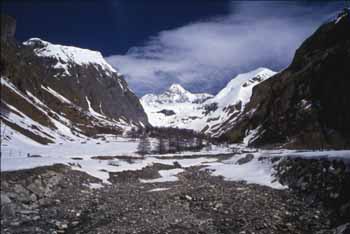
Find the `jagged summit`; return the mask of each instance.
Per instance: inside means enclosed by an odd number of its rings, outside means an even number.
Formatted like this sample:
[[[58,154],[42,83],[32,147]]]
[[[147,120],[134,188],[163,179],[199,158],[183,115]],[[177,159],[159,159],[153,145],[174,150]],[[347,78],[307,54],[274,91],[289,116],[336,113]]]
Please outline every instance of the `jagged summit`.
[[[158,103],[165,103],[169,104],[174,103],[202,103],[208,99],[213,97],[213,95],[205,93],[192,93],[184,88],[179,84],[173,84],[163,93],[158,95],[154,94],[148,94],[144,95],[141,99],[144,103],[149,103],[147,104],[152,105]]]
[[[171,102],[192,102],[196,99],[196,95],[194,94],[193,94],[185,89],[179,84],[172,84],[164,93],[165,96],[168,96],[168,101]]]
[[[188,91],[181,86],[180,84],[175,83],[171,85],[168,89],[168,91],[176,93],[183,93],[190,92]]]
[[[212,94],[202,93],[193,93],[187,90],[180,85],[175,83],[176,84],[172,84],[164,94],[168,96],[169,98],[169,102],[173,102],[182,103],[186,102],[197,103],[201,103],[214,96],[210,95]]]

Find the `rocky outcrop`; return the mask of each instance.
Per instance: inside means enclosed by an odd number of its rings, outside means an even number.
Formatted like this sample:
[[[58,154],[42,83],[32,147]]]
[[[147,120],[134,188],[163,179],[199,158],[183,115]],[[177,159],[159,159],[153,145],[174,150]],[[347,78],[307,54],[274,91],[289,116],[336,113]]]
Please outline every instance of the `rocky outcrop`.
[[[57,164],[49,167],[42,167],[26,170],[21,170],[13,172],[1,172],[1,233],[64,233],[68,227],[68,223],[62,216],[58,215],[62,203],[69,200],[70,193],[63,192],[69,196],[65,198],[61,196],[61,193],[68,188],[72,188],[76,189],[74,192],[85,190],[85,194],[88,194],[92,191],[88,188],[90,183],[94,184],[101,181],[84,173],[76,171],[72,171],[67,165]],[[69,224],[73,226],[79,224],[80,214],[69,208],[70,213],[74,212],[73,214],[75,218]]]
[[[350,58],[350,14],[346,12],[336,20],[324,24],[309,38],[305,41],[297,51],[291,65],[283,71],[254,87],[252,97],[243,114],[237,119],[233,125],[228,127],[221,137],[234,142],[240,142],[249,134],[254,132],[254,136],[249,138],[249,145],[262,146],[274,144],[282,144],[286,147],[301,148],[341,148],[350,147],[350,94],[348,90],[350,83],[350,68],[349,64]]]
[[[14,183],[11,181],[7,180],[7,174],[2,174],[1,191],[1,212],[3,217],[10,218],[14,217],[17,213],[29,215],[32,214],[38,214],[38,211],[35,211],[39,206],[45,204],[47,200],[57,192],[56,187],[58,183],[62,180],[64,173],[68,168],[67,166],[58,165],[44,172],[42,168],[34,169],[36,170],[30,172],[25,170],[18,173],[16,180],[22,181],[19,183]]]
[[[165,116],[169,116],[177,114],[172,110],[163,109],[157,112],[160,113],[161,113],[165,115]]]
[[[274,166],[276,172],[275,175],[280,183],[289,187],[289,189],[305,199],[310,205],[320,203],[327,209],[332,220],[332,226],[341,226],[337,229],[341,229],[342,225],[350,220],[350,161],[337,159],[317,158],[308,159],[304,158],[291,158],[284,158]],[[348,225],[345,225],[346,230],[350,231]],[[339,231],[333,233],[343,233]]]
[[[9,16],[5,15],[1,15],[1,41],[4,42],[14,41],[15,37],[16,27],[16,20],[13,18]]]

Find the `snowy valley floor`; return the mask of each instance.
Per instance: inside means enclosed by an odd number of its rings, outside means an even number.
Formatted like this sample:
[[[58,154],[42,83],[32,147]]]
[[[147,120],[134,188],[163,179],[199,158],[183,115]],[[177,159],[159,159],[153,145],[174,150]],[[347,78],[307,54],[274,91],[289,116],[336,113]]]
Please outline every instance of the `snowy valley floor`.
[[[151,154],[143,156],[136,153],[138,143],[138,139],[121,138],[115,139],[112,137],[104,136],[103,138],[95,139],[91,139],[58,144],[51,144],[46,146],[40,145],[23,145],[19,148],[15,143],[1,146],[1,171],[10,171],[34,168],[40,166],[47,166],[59,163],[69,165],[73,169],[83,171],[102,180],[103,184],[109,184],[109,172],[118,172],[130,170],[135,171],[140,170],[155,163],[159,163],[168,165],[179,164],[182,168],[186,168],[194,166],[200,166],[212,172],[213,176],[222,176],[227,180],[239,181],[243,180],[249,183],[252,183],[269,186],[273,188],[284,188],[278,182],[274,182],[272,166],[270,161],[266,160],[258,160],[262,158],[281,157],[285,157],[289,156],[311,158],[315,157],[330,158],[350,158],[350,150],[329,150],[325,151],[287,150],[283,149],[267,150],[248,148],[242,145],[216,146],[196,152],[187,151],[175,154]],[[182,172],[180,169],[175,171],[160,171],[163,181],[176,179],[176,174]],[[247,157],[253,157],[246,163],[242,164],[236,163],[241,159]],[[151,143],[156,141],[154,138]],[[28,152],[31,157],[28,157]]]
[[[312,151],[266,150],[249,149],[242,146],[217,147],[199,152],[183,152],[179,154],[153,155],[141,156],[135,153],[138,142],[123,139],[117,141],[107,140],[96,140],[43,147],[32,147],[31,155],[42,156],[29,158],[22,154],[14,155],[15,149],[5,148],[1,161],[1,220],[2,233],[243,233],[315,233],[320,230],[331,229],[330,213],[318,204],[311,204],[275,179],[274,158],[282,158],[288,156],[302,156],[308,158],[318,157],[325,158],[348,158],[350,151]],[[318,233],[333,233],[325,231]]]

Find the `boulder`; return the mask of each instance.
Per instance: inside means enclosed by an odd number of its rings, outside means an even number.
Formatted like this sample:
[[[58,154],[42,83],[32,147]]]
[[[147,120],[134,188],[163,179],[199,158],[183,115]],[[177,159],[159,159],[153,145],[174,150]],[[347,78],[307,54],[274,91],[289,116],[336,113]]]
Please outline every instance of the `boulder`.
[[[2,205],[6,204],[11,203],[11,198],[10,200],[9,196],[2,192],[1,193],[0,197],[1,195],[0,200],[1,198],[1,205]]]

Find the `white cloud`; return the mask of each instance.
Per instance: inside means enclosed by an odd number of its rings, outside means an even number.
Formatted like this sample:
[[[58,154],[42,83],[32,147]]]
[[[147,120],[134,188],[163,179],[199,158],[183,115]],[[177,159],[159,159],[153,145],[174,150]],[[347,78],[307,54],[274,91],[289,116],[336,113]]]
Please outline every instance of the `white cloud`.
[[[295,50],[305,38],[313,32],[321,22],[331,15],[337,7],[333,4],[319,6],[311,5],[306,6],[290,2],[257,2],[241,3],[233,2],[232,7],[232,13],[227,16],[194,23],[172,30],[160,32],[157,36],[152,38],[142,47],[131,48],[126,55],[114,55],[107,58],[110,63],[125,74],[130,87],[139,95],[149,92],[158,92],[163,90],[171,84],[176,82],[181,84],[193,91],[202,91],[215,92],[220,88],[231,78],[238,73],[248,71],[260,66],[266,66],[279,69],[289,64],[294,54]]]

